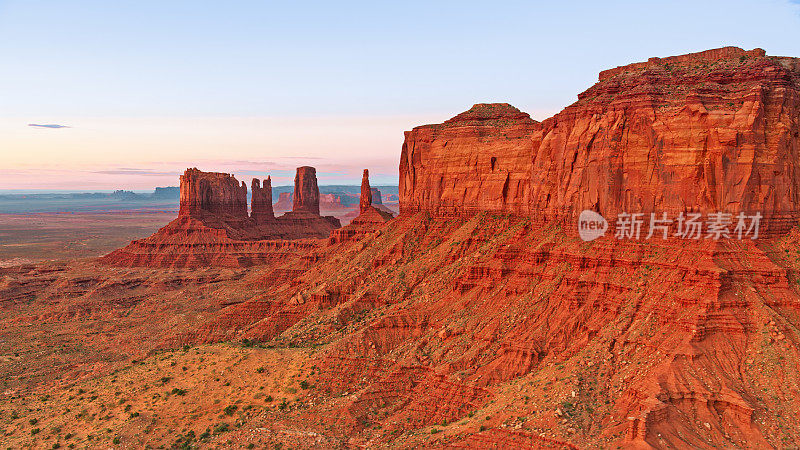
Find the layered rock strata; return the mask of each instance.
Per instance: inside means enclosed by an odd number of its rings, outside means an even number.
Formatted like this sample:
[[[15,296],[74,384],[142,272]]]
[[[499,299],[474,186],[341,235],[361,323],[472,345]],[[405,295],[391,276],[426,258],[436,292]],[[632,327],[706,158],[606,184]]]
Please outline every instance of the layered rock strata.
[[[436,214],[462,214],[477,211],[494,211],[528,215],[543,222],[573,221],[582,210],[590,209],[611,218],[622,212],[667,213],[674,217],[682,212],[762,214],[764,235],[784,233],[798,221],[800,204],[800,59],[766,56],[762,49],[747,51],[731,47],[669,58],[658,58],[601,72],[598,83],[579,95],[577,102],[540,124],[507,104],[479,105],[441,124],[418,127],[406,134],[400,165],[401,213],[424,210]]]
[[[462,215],[485,211],[504,211],[527,215],[530,207],[530,178],[531,158],[533,151],[531,137],[541,126],[526,114],[507,104],[479,104],[441,124],[417,127],[406,133],[401,155],[399,189],[402,214],[423,211],[445,215]]]
[[[282,212],[286,212],[292,210],[293,204],[292,193],[288,192],[281,192],[278,197],[278,201],[273,204],[274,211]]]

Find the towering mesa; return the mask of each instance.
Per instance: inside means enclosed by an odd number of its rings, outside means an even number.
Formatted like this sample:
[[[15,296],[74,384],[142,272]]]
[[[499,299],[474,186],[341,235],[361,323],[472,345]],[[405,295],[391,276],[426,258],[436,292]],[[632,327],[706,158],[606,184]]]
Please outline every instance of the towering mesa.
[[[179,216],[201,216],[209,214],[244,219],[248,218],[247,207],[247,188],[243,181],[241,185],[232,175],[223,173],[203,172],[194,167],[186,170],[180,178],[180,201]]]
[[[800,59],[768,56],[760,49],[750,51],[729,47],[681,56],[658,58],[601,72],[598,83],[579,95],[577,102],[540,124],[507,104],[479,105],[439,125],[420,126],[406,133],[400,164],[401,212],[424,210],[438,214],[462,214],[477,211],[500,211],[534,216],[538,220],[573,220],[583,209],[593,209],[609,219],[621,212],[666,213],[673,217],[681,212],[761,213],[763,230],[781,234],[795,224],[800,212]]]
[[[319,189],[317,183],[316,172],[315,168],[307,166],[298,167],[295,179],[294,190],[293,212],[297,212],[304,211],[313,213],[319,215],[320,211],[319,206]]]
[[[362,178],[360,198],[360,212],[363,213],[372,205],[372,191],[370,187],[369,180],[369,173],[368,169],[364,169]]]

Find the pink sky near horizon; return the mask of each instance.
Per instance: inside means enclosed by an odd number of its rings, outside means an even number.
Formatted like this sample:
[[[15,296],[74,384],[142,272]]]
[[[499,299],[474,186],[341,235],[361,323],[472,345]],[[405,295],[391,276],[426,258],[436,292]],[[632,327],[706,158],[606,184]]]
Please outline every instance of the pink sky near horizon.
[[[188,167],[197,167],[202,170],[232,173],[249,184],[249,179],[272,177],[274,185],[292,184],[295,167],[306,165],[317,167],[320,184],[358,184],[363,168],[369,168],[375,184],[396,184],[403,131],[424,122],[425,118],[397,117],[312,117],[290,118],[249,117],[235,118],[61,118],[51,121],[38,119],[34,123],[55,123],[70,126],[58,129],[30,127],[31,118],[0,118],[0,166],[4,175],[0,178],[0,189],[148,190],[158,186],[176,186],[179,174]]]
[[[502,3],[460,1],[455,9],[450,2],[205,2],[140,0],[133,2],[0,0],[0,136],[0,189],[139,190],[178,185],[178,174],[188,167],[233,173],[243,181],[272,174],[276,184],[290,184],[296,166],[314,165],[321,183],[359,184],[362,168],[370,168],[373,184],[396,183],[403,132],[425,123],[439,123],[481,102],[508,102],[541,121],[577,100],[576,95],[593,85],[602,70],[639,61],[734,45],[745,49],[762,48],[770,55],[800,56],[800,0],[732,0],[652,2],[506,2]],[[30,123],[64,125],[71,128],[33,128]]]
[[[296,167],[307,165],[316,167],[320,184],[359,184],[363,168],[369,168],[373,184],[397,184],[398,167],[404,132],[418,125],[441,122],[458,112],[447,115],[392,116],[298,117],[104,118],[79,117],[71,118],[0,118],[0,166],[2,170],[0,189],[95,190],[125,189],[130,190],[150,190],[157,186],[177,186],[179,176],[187,167],[197,167],[202,170],[232,173],[240,180],[249,183],[252,178],[272,177],[273,185],[288,185],[292,183]],[[66,125],[70,128],[32,128],[29,123]]]

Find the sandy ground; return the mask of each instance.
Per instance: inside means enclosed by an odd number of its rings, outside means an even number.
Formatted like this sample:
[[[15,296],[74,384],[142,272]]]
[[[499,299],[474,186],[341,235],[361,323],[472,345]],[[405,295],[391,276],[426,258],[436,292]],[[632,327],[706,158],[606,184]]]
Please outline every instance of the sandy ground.
[[[93,257],[102,255],[127,244],[132,240],[148,236],[166,224],[176,216],[176,211],[121,211],[109,212],[18,214],[0,214],[0,267],[41,261]]]

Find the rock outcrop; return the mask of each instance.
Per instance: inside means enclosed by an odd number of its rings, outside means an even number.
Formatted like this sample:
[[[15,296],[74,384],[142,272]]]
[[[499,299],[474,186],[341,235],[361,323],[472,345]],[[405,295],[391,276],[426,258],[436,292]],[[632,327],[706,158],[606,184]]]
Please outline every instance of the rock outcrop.
[[[307,166],[298,167],[294,183],[293,212],[308,212],[319,215],[319,189],[317,183],[316,172],[315,168]]]
[[[121,266],[180,267],[223,266],[233,267],[267,263],[316,244],[310,243],[288,243],[284,241],[327,238],[333,230],[341,226],[338,220],[332,217],[323,217],[313,211],[319,211],[319,195],[314,168],[302,167],[298,169],[297,188],[304,193],[294,198],[303,197],[296,210],[276,218],[273,213],[271,179],[267,177],[262,188],[258,179],[252,180],[252,216],[247,213],[247,187],[228,174],[203,172],[189,168],[181,178],[181,199],[179,216],[152,236],[138,240],[101,258],[102,263]]]
[[[582,210],[589,209],[611,218],[621,212],[668,213],[673,217],[682,212],[761,213],[764,234],[781,234],[793,226],[800,215],[800,64],[799,59],[766,56],[763,50],[746,51],[731,47],[675,57],[659,58],[601,72],[599,82],[578,96],[578,101],[540,124],[507,104],[479,105],[441,124],[418,127],[406,134],[400,165],[401,213],[425,210],[437,214],[461,214],[479,211],[499,211],[532,216],[542,222],[573,220]]]
[[[248,218],[247,205],[247,188],[243,181],[241,185],[232,175],[223,173],[203,172],[195,168],[187,169],[180,179],[180,199],[179,216],[189,216],[201,218],[215,216],[226,219],[242,220]]]
[[[533,143],[531,137],[541,126],[528,115],[507,104],[477,104],[469,110],[441,124],[420,126],[406,133],[401,155],[399,189],[402,215],[422,210],[441,215],[467,215],[482,211],[504,211],[521,214],[529,213],[530,172]]]
[[[252,181],[251,193],[251,216],[257,224],[263,224],[271,221],[275,218],[273,210],[271,178],[267,177],[264,181],[263,188],[260,184],[260,180],[254,178]]]
[[[800,210],[800,67],[797,59],[768,57],[763,50],[746,51],[735,48],[725,48],[670,58],[659,58],[602,72],[597,83],[579,96],[577,102],[544,123],[540,132],[533,135],[531,198],[532,209],[545,217],[571,216],[583,209],[592,209],[610,218],[623,211],[680,213],[690,211],[701,212],[760,213],[765,217],[764,230],[776,233],[785,232],[795,224]]]
[[[360,200],[359,204],[360,208],[360,213],[364,213],[367,209],[371,207],[372,203],[372,191],[370,187],[369,180],[369,173],[368,169],[364,169],[362,178]]]
[[[327,210],[342,210],[347,208],[342,202],[342,198],[335,194],[320,194],[320,211]]]
[[[355,240],[374,233],[378,231],[383,225],[394,217],[390,212],[383,209],[383,205],[373,206],[373,189],[370,188],[369,179],[369,173],[368,169],[364,169],[362,178],[359,215],[352,219],[349,224],[332,232],[329,240],[329,244],[333,244]]]

